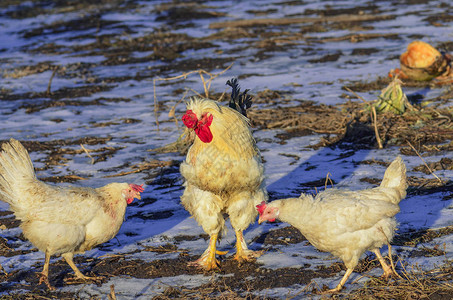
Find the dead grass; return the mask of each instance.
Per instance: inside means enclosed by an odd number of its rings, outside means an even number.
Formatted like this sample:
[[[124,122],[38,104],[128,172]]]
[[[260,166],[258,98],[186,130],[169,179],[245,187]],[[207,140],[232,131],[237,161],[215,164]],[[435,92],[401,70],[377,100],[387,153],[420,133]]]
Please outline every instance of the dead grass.
[[[252,109],[249,114],[252,124],[256,127],[267,129],[283,129],[289,132],[298,132],[309,130],[315,133],[335,135],[326,137],[317,147],[334,145],[339,142],[347,142],[356,147],[364,147],[377,146],[374,122],[366,103],[360,103],[349,101],[343,104],[335,106],[319,105],[309,102],[302,102],[297,106],[281,108],[261,109]],[[377,114],[376,119],[376,126],[384,147],[393,146],[406,146],[409,142],[414,148],[404,150],[406,155],[417,155],[417,151],[421,153],[428,150],[435,152],[436,148],[428,149],[422,145],[438,144],[437,150],[441,151],[440,144],[450,140],[453,133],[453,110],[449,108],[435,108],[429,107],[407,112],[401,116],[390,113]],[[453,147],[450,142],[449,148]]]
[[[453,286],[451,282],[453,271],[453,266],[450,261],[445,264],[435,269],[427,271],[423,271],[417,266],[413,266],[412,268],[402,265],[403,271],[400,272],[401,278],[393,279],[388,281],[381,278],[373,278],[366,282],[363,288],[358,289],[347,294],[342,294],[332,297],[335,299],[349,299],[353,300],[372,299],[423,299],[451,299],[453,296]]]
[[[221,284],[218,282],[211,282],[211,283],[192,289],[170,286],[160,295],[156,296],[151,299],[156,300],[184,299],[186,299],[225,300],[257,300],[268,299],[266,298],[253,295],[252,291],[249,289],[243,292],[239,292],[235,291],[230,287],[226,284]]]
[[[435,229],[429,229],[414,231],[410,232],[400,233],[394,237],[392,244],[394,245],[407,246],[412,246],[414,247],[421,243],[426,243],[430,242],[436,238],[443,237],[441,236],[449,235],[453,234],[453,226],[448,226],[443,228]]]

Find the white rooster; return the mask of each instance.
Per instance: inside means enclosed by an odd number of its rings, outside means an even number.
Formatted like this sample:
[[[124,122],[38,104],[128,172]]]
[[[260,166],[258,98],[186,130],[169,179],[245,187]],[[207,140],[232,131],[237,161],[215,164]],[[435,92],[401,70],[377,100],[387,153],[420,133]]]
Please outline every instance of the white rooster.
[[[195,131],[196,135],[194,142],[188,152],[186,159],[181,165],[180,170],[185,179],[185,189],[181,199],[183,205],[210,236],[209,246],[202,256],[192,264],[208,270],[219,268],[215,254],[226,254],[216,250],[216,243],[225,227],[224,213],[228,215],[237,237],[235,259],[241,262],[256,258],[262,253],[249,250],[243,238],[243,232],[257,217],[255,206],[263,201],[267,201],[267,194],[263,182],[264,178],[261,158],[249,125],[249,121],[245,116],[245,111],[251,104],[247,91],[239,95],[238,81],[234,79],[226,83],[233,87],[232,98],[228,107],[222,106],[212,100],[197,98],[190,101],[187,105],[187,111],[183,118],[184,124],[190,129]]]

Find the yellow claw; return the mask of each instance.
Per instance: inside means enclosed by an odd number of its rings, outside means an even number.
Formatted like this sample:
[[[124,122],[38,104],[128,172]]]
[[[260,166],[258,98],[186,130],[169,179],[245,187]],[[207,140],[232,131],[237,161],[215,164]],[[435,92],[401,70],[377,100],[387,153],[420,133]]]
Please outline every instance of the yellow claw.
[[[265,252],[263,251],[253,251],[248,249],[244,239],[242,231],[236,231],[236,235],[237,239],[236,244],[236,253],[234,259],[238,261],[240,262],[238,263],[254,261]]]
[[[220,251],[216,250],[216,244],[218,237],[217,233],[210,236],[210,242],[208,247],[206,250],[198,260],[189,263],[189,266],[194,266],[199,267],[207,271],[218,269],[219,269],[219,262],[216,258],[216,254],[219,255],[224,255],[229,252],[227,251]]]

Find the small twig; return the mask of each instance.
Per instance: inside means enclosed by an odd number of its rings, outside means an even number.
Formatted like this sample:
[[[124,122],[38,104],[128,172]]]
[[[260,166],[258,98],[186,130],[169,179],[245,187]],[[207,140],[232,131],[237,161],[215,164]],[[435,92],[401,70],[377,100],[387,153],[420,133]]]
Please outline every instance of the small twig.
[[[207,89],[206,80],[205,80],[203,75],[200,71],[199,75],[202,81],[204,89],[206,99],[207,98],[209,98],[209,91]]]
[[[4,268],[3,268],[1,264],[0,265],[0,271],[2,271],[7,277],[8,275],[8,274]]]
[[[203,96],[199,93],[193,89],[192,88],[188,89],[191,91],[196,95],[201,98],[203,98]]]
[[[220,97],[219,97],[217,101],[220,102],[221,102],[224,97],[226,93],[226,90],[224,90]]]
[[[328,172],[326,176],[325,185],[325,189],[327,189],[327,185],[328,181],[329,181],[333,189],[333,183],[329,176],[330,175],[332,174],[329,172]]]
[[[449,229],[453,228],[453,226],[451,225],[447,226],[446,226],[434,228],[430,228],[424,229],[427,231],[436,231],[444,229]]]
[[[89,158],[91,158],[91,164],[93,165],[95,163],[95,159],[90,155],[88,151],[83,145],[84,144],[80,144],[81,148],[82,148]]]
[[[375,134],[379,149],[383,149],[383,147],[379,134],[377,126],[377,115],[375,107],[373,105],[371,106],[373,119]]]
[[[168,81],[172,80],[181,79],[181,78],[186,79],[189,75],[193,74],[198,73],[203,83],[204,90],[205,92],[205,96],[208,97],[209,95],[209,91],[211,84],[212,80],[216,78],[224,73],[233,66],[234,63],[231,63],[227,68],[216,74],[211,73],[206,71],[202,69],[191,71],[177,76],[166,78],[160,78],[160,77],[153,79],[153,86],[154,108],[154,113],[157,127],[159,127],[158,114],[159,109],[159,105],[156,92],[156,81]],[[209,75],[210,79],[204,79],[203,74]]]
[[[406,141],[408,144],[415,152],[418,156],[423,162],[424,164],[432,175],[441,183],[443,183],[443,181],[436,175],[434,173],[423,158],[421,156],[419,153],[411,143],[407,140]]]
[[[115,293],[114,286],[114,284],[111,284],[110,287],[110,292],[108,296],[108,299],[111,300],[117,300]]]
[[[53,71],[48,83],[47,89],[46,93],[47,91],[47,95],[51,95],[51,84],[53,79],[55,75],[58,70],[59,67],[57,65]]]
[[[176,117],[175,116],[175,112],[176,106],[180,104],[185,98],[189,90],[187,88],[182,97],[178,102],[173,105],[168,114],[169,117],[173,117],[174,118],[176,127],[178,126],[178,121]]]
[[[116,174],[103,176],[103,178],[110,178],[122,176],[140,172],[144,170],[147,170],[152,168],[163,167],[171,166],[174,162],[172,161],[166,161],[152,160],[152,161],[140,163],[141,164],[131,166],[132,170],[119,173]]]
[[[362,97],[353,91],[349,88],[348,87],[344,87],[346,90],[350,92],[359,99],[365,103],[369,104],[367,103],[369,102]]]

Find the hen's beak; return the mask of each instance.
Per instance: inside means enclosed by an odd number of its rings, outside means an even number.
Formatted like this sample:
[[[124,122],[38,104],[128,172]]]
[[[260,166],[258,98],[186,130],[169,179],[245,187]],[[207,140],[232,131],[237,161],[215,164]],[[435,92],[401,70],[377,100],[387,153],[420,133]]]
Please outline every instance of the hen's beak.
[[[141,196],[140,193],[137,193],[135,197],[134,198],[138,199],[136,200],[141,200]]]
[[[261,216],[258,221],[259,225],[260,224],[265,221],[261,219]]]

